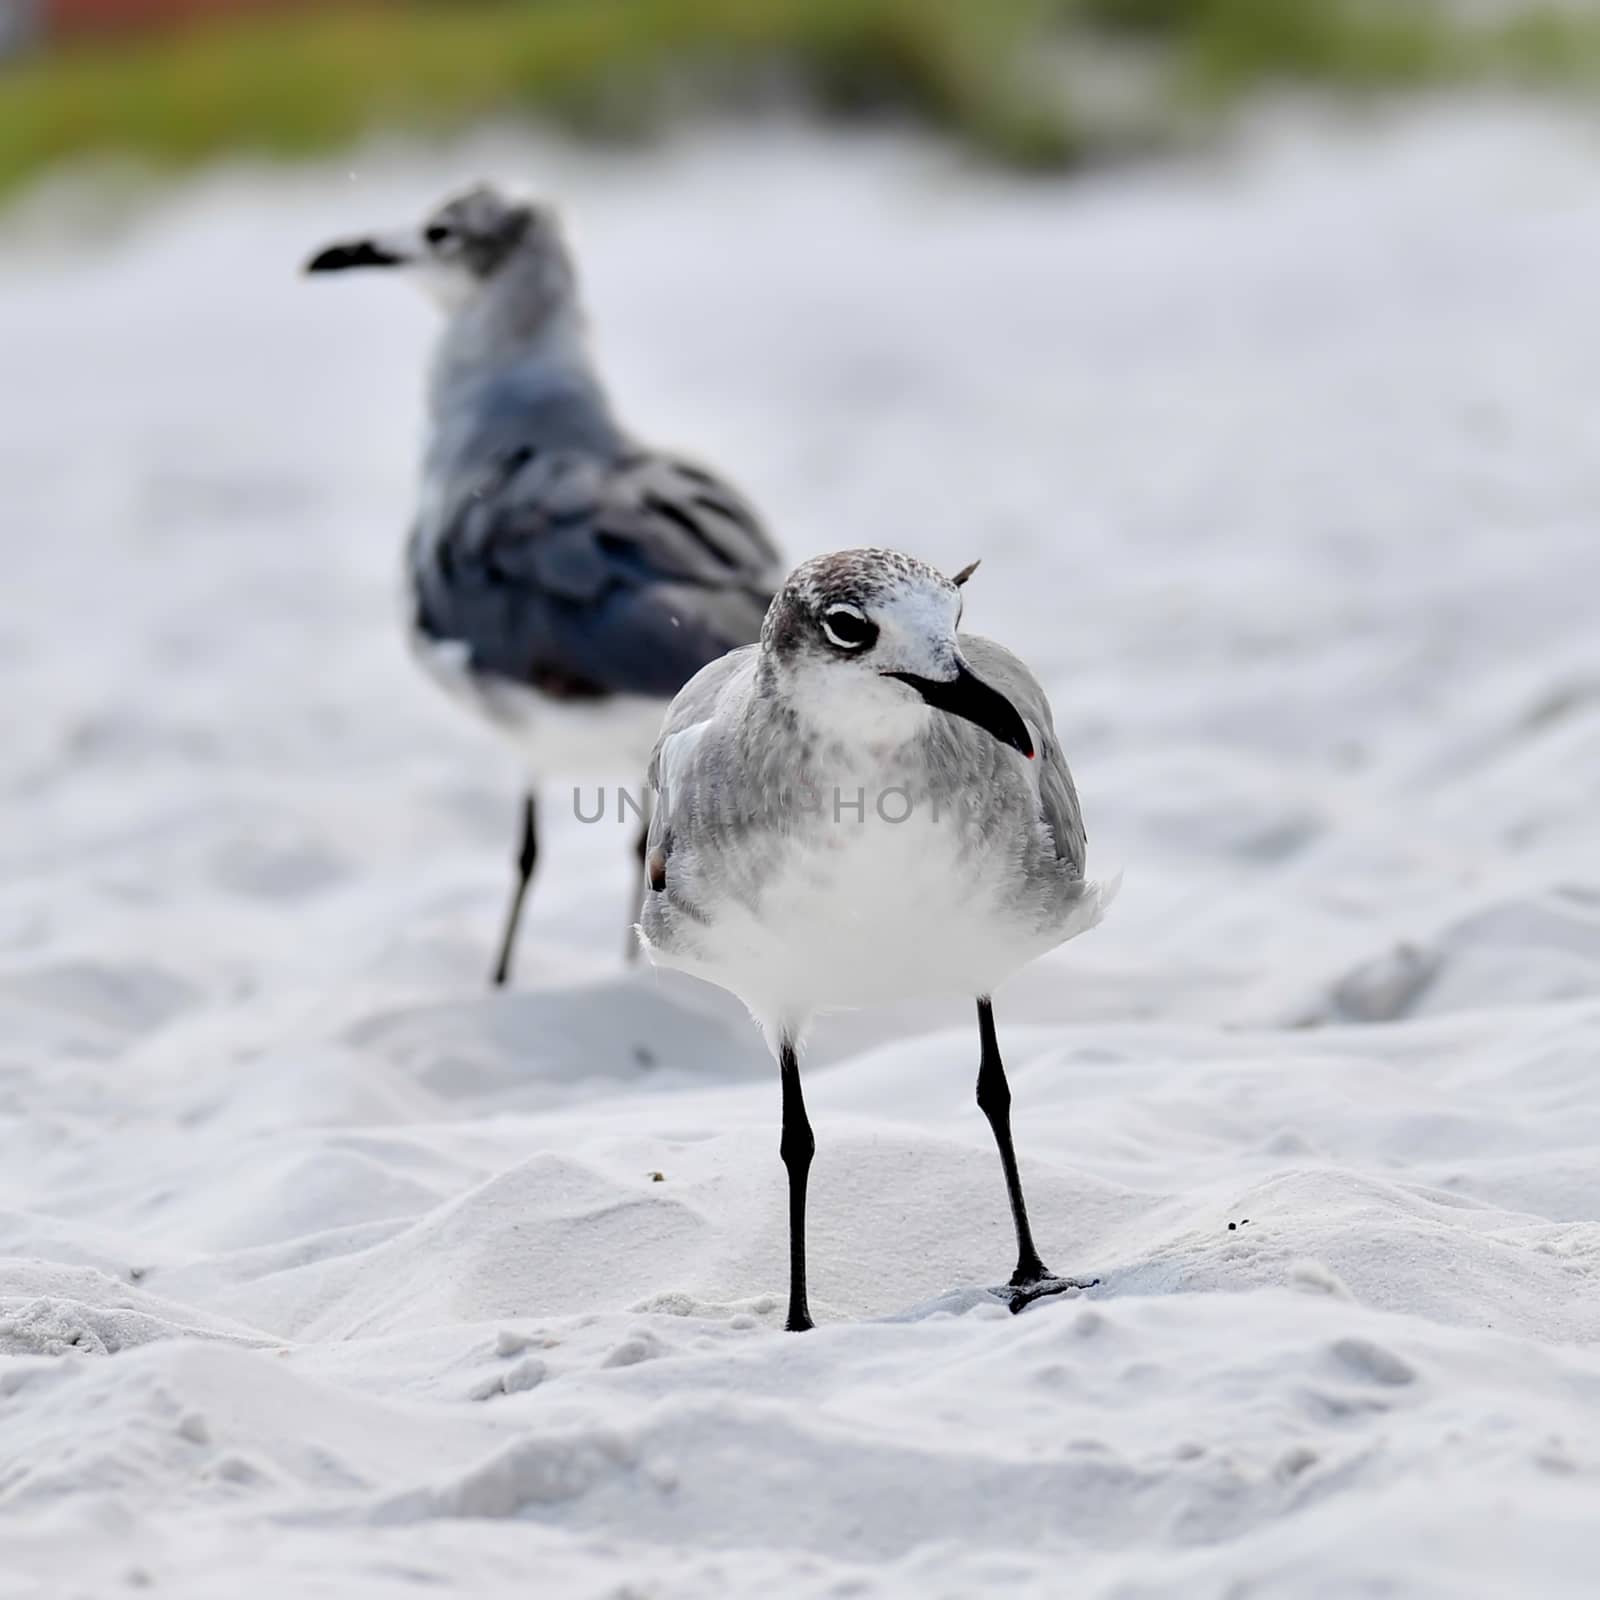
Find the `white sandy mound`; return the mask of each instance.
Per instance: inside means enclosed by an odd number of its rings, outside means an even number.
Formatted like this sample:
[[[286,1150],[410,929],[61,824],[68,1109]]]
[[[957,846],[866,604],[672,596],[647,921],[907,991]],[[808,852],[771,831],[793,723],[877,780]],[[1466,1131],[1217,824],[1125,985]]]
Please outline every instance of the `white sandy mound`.
[[[194,182],[122,236],[62,243],[58,196],[15,219],[0,246],[1,450],[11,542],[0,621],[7,710],[0,830],[0,1596],[640,1596],[1589,1597],[1600,1550],[1600,670],[1596,654],[1600,185],[1589,129],[1478,109],[1361,136],[1272,129],[1222,165],[1048,187],[976,177],[926,148],[769,133],[616,162],[514,143]],[[620,962],[631,861],[627,828],[582,824],[557,784],[514,991],[483,984],[508,881],[517,785],[510,763],[413,675],[393,615],[429,311],[382,280],[303,283],[295,266],[330,236],[399,219],[480,171],[540,184],[568,202],[603,354],[640,428],[718,460],[767,508],[795,555],[852,542],[902,544],[952,569],[982,555],[968,615],[1039,667],[1082,789],[1096,874],[1128,870],[1106,925],[1021,976],[997,997],[1025,1181],[1046,1261],[1099,1286],[1012,1317],[989,1293],[1013,1262],[999,1163],[973,1099],[976,1031],[965,1000],[831,1019],[810,1054],[812,1336],[784,1336],[785,1201],[774,1072],[736,1004]]]

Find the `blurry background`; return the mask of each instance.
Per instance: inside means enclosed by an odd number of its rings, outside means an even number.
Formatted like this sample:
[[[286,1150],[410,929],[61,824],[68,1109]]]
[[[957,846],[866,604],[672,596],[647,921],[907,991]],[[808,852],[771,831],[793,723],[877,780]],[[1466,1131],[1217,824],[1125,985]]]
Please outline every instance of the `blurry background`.
[[[691,113],[803,106],[843,119],[893,113],[947,132],[968,149],[1017,168],[1063,169],[1196,139],[1250,93],[1292,83],[1358,91],[1495,83],[1591,90],[1600,71],[1600,18],[1587,0],[650,0],[473,0],[298,4],[290,0],[5,0],[1,41],[16,58],[0,96],[0,185],[11,185],[62,157],[122,150],[167,165],[245,149],[283,154],[326,150],[379,127],[457,128],[476,119],[531,114],[607,139],[643,141]]]
[[[530,1549],[575,1563],[565,1594],[643,1594],[973,1592],[1135,1594],[1591,1594],[1596,1370],[1600,1272],[1600,535],[1600,14],[1593,5],[1321,0],[615,0],[346,6],[11,0],[0,69],[0,1346],[0,1526],[54,1595],[158,1584],[162,1593],[414,1592],[527,1593]],[[967,624],[1018,649],[1045,680],[1085,807],[1093,873],[1127,872],[1107,923],[1019,976],[998,999],[1035,1227],[1055,1266],[1102,1275],[1104,1304],[990,1323],[969,1306],[1009,1247],[964,1002],[830,1020],[811,1053],[813,1305],[836,1323],[802,1348],[769,1336],[785,1252],[771,1067],[730,1002],[620,966],[628,829],[579,826],[558,782],[512,991],[485,993],[520,779],[508,755],[419,678],[401,644],[400,553],[413,502],[432,307],[381,274],[306,281],[300,266],[327,241],[415,220],[451,189],[484,177],[552,197],[571,229],[602,369],[638,433],[713,462],[750,493],[791,555],[875,541],[976,573]],[[799,1471],[834,1497],[796,1514]]]

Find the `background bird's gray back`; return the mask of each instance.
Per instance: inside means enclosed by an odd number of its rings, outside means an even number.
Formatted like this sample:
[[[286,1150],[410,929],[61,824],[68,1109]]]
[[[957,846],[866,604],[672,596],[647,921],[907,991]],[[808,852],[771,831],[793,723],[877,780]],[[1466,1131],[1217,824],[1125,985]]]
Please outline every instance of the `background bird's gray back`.
[[[757,637],[777,575],[777,550],[748,503],[718,478],[684,462],[642,452],[614,458],[604,453],[523,445],[458,493],[433,530],[420,527],[412,548],[418,627],[426,636],[465,642],[473,669],[560,693],[671,695],[707,661]]]

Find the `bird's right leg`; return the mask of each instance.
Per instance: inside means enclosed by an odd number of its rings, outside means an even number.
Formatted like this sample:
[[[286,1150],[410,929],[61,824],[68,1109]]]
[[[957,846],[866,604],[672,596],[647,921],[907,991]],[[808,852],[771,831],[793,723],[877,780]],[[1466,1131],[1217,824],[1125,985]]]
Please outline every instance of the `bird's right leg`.
[[[802,1094],[794,1039],[786,1033],[781,1038],[779,1053],[783,1116],[780,1153],[789,1175],[790,1284],[788,1310],[785,1327],[789,1331],[804,1331],[814,1327],[807,1303],[805,1248],[805,1219],[807,1180],[815,1145]]]
[[[986,996],[978,999],[981,1056],[976,1088],[977,1103],[990,1124],[1001,1159],[1016,1238],[1018,1262],[1006,1290],[998,1291],[1015,1314],[1037,1299],[1054,1294],[1093,1287],[1097,1283],[1056,1276],[1044,1266],[1033,1239],[1014,1149],[1011,1126],[1011,1095],[996,1035],[991,1002]]]
[[[496,986],[504,986],[509,978],[515,941],[523,903],[537,862],[537,821],[535,796],[529,791],[523,800],[520,842],[515,859],[516,876],[492,983]]]

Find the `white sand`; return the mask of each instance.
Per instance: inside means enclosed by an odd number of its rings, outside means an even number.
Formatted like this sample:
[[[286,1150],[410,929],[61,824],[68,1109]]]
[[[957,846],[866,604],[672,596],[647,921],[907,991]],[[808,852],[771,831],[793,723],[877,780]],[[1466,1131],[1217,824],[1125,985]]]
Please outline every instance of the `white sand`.
[[[1600,1556],[1600,145],[1591,128],[1481,110],[1322,143],[1290,130],[1214,167],[1043,188],[978,178],[925,148],[774,133],[619,163],[500,141],[430,161],[395,153],[312,173],[216,175],[168,195],[133,231],[71,246],[14,221],[0,257],[3,747],[0,854],[0,1596],[612,1595],[1591,1596]],[[1094,868],[1128,870],[1109,921],[1000,994],[1023,1168],[1046,1260],[1104,1286],[1013,1318],[979,1293],[1012,1264],[999,1164],[972,1098],[977,1043],[966,1005],[832,1022],[811,1054],[813,1336],[780,1333],[785,1234],[776,1083],[753,1028],[709,990],[619,969],[628,834],[575,822],[559,790],[514,994],[481,987],[507,883],[515,791],[511,762],[412,674],[393,621],[428,311],[394,284],[297,282],[295,263],[331,235],[399,217],[485,164],[568,196],[605,357],[638,425],[734,468],[798,554],[855,542],[897,543],[951,567],[982,555],[968,616],[1041,669],[1084,797]]]

